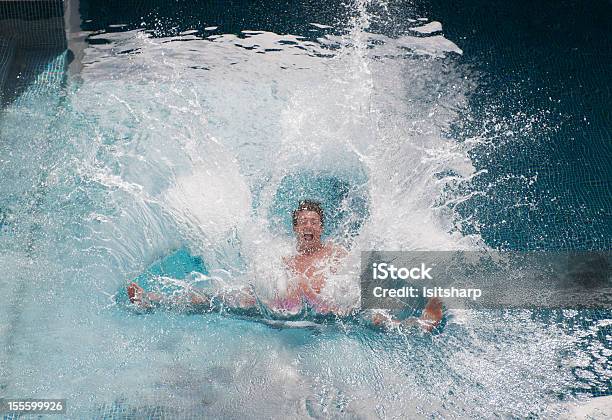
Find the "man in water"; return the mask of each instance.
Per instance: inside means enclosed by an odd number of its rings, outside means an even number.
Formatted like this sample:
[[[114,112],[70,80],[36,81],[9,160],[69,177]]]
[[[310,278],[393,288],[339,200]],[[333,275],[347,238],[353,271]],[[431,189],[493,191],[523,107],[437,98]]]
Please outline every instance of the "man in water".
[[[321,239],[324,226],[324,213],[319,203],[312,201],[301,201],[292,215],[293,228],[297,242],[297,253],[293,256],[283,258],[283,262],[290,272],[291,276],[296,281],[288,290],[289,297],[302,298],[320,312],[335,312],[334,308],[324,304],[320,297],[320,293],[326,284],[326,273],[335,274],[342,259],[348,255],[346,249],[331,242],[323,243]]]
[[[321,239],[324,226],[324,213],[319,203],[307,200],[299,203],[298,207],[293,213],[293,228],[297,241],[297,253],[293,256],[282,259],[297,280],[297,287],[290,288],[289,295],[295,296],[300,295],[319,312],[342,314],[342,309],[332,304],[326,304],[322,299],[320,294],[326,283],[326,273],[335,274],[342,259],[348,255],[348,251],[342,247],[331,242],[324,243]],[[442,318],[442,305],[439,299],[435,298],[429,300],[419,320],[412,318],[401,321],[395,319],[383,313],[374,313],[371,318],[374,325],[389,327],[400,325],[421,325],[425,330],[430,331],[437,326]]]
[[[348,312],[322,298],[321,292],[326,285],[327,274],[335,274],[343,258],[348,255],[348,251],[342,247],[331,242],[323,242],[321,238],[324,227],[324,213],[320,204],[313,201],[301,201],[292,215],[293,230],[297,241],[297,253],[290,257],[282,258],[294,281],[287,289],[285,294],[274,300],[270,306],[274,309],[284,309],[295,312],[305,301],[319,313],[334,313],[340,315]],[[370,317],[373,325],[388,327],[400,325],[419,325],[429,331],[439,324],[442,317],[442,305],[438,299],[430,299],[427,304],[420,319],[396,320],[382,313],[375,313]],[[131,302],[143,307],[148,307],[163,300],[163,296],[151,292],[147,293],[136,283],[131,283],[128,287],[128,294]],[[251,291],[241,291],[242,292],[222,296],[227,306],[243,309],[256,308],[257,300]],[[187,302],[193,305],[210,305],[210,297],[197,293],[192,293],[187,296]]]

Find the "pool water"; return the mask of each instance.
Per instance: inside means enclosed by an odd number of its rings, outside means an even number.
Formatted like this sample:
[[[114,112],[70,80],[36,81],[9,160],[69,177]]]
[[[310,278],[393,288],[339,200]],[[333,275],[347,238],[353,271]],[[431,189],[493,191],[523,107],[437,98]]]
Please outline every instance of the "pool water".
[[[294,251],[289,212],[300,199],[315,198],[328,203],[326,236],[350,246],[350,256],[328,291],[340,301],[355,302],[360,250],[611,250],[609,89],[598,84],[610,67],[588,64],[607,60],[604,40],[596,36],[611,8],[601,3],[571,13],[564,3],[528,14],[517,4],[475,2],[456,11],[444,2],[329,2],[322,6],[307,2],[247,2],[228,11],[227,4],[195,2],[81,2],[70,19],[68,44],[39,47],[7,41],[0,55],[14,61],[6,73],[0,127],[0,397],[67,398],[67,418],[250,418],[557,417],[565,411],[565,402],[612,394],[610,363],[612,319],[608,310],[453,311],[441,333],[380,332],[352,320],[284,325],[232,314],[194,314],[177,311],[134,312],[117,303],[117,292],[177,248],[199,259],[221,284],[233,286],[253,284],[265,295],[286,285],[281,257]]]

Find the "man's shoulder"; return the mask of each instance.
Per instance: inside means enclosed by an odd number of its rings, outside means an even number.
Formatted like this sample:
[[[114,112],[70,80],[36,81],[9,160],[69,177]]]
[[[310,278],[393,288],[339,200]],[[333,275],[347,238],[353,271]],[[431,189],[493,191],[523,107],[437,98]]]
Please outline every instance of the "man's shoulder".
[[[326,243],[326,250],[328,254],[329,255],[333,257],[340,258],[344,257],[344,256],[348,255],[348,250],[344,247],[331,241],[330,241]]]
[[[282,261],[285,266],[291,270],[295,271],[300,264],[299,260],[300,262],[299,255],[287,255],[282,257]]]

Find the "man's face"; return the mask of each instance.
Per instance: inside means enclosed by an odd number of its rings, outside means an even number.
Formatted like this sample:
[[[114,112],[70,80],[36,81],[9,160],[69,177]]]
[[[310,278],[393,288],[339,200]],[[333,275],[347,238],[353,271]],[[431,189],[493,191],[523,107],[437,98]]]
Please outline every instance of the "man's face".
[[[317,212],[308,210],[302,210],[297,213],[296,223],[294,227],[294,231],[296,234],[297,238],[305,244],[317,244],[320,242],[323,228],[319,214]]]

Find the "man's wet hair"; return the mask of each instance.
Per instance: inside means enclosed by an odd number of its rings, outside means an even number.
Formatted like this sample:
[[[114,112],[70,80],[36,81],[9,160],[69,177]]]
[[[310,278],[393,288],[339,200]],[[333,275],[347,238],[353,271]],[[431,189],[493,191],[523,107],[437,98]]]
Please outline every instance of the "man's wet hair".
[[[324,223],[324,213],[321,205],[319,202],[311,200],[303,200],[299,202],[299,203],[297,208],[293,211],[292,218],[293,226],[297,226],[297,219],[299,211],[313,211],[317,213],[320,218],[322,227]]]

